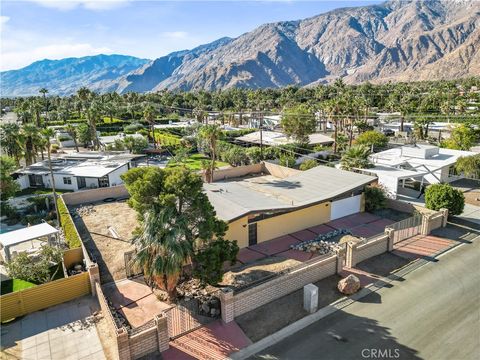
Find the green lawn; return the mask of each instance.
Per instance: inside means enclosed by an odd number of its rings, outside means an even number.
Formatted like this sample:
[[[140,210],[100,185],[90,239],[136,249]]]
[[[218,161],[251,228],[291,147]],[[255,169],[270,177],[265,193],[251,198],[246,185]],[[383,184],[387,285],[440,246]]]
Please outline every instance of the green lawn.
[[[125,122],[121,119],[113,117],[111,122],[111,120],[110,117],[106,116],[103,117],[103,122],[108,124],[113,123],[122,123]]]
[[[189,156],[187,160],[183,163],[191,170],[201,170],[202,168],[202,160],[210,160],[209,158],[202,154],[193,154]],[[220,161],[216,161],[216,167],[220,167],[227,166],[230,164]],[[180,165],[177,163],[169,163],[168,167],[174,167]]]
[[[8,279],[10,280],[5,280],[1,282],[1,294],[3,295],[9,293],[18,291],[22,290],[36,286],[36,284],[26,281],[18,279]]]
[[[171,134],[163,132],[155,131],[155,135],[157,142],[158,142],[162,145],[170,146],[171,145],[175,146],[176,145],[180,145],[181,143],[181,138],[182,137]]]

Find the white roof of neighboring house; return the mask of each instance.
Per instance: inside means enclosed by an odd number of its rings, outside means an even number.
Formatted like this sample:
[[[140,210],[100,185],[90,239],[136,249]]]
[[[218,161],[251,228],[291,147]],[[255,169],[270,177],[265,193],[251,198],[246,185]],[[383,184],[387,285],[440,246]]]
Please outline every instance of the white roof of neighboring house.
[[[407,164],[414,168],[426,167],[432,171],[455,164],[459,157],[464,156],[474,155],[474,152],[473,152],[440,148],[428,145],[417,145],[413,146],[403,146],[370,155],[370,159],[375,165],[395,167],[400,165]],[[433,151],[434,155],[423,157],[421,155],[424,151],[431,152]],[[418,156],[411,150],[418,150]]]
[[[262,138],[263,144],[268,145],[280,145],[285,144],[294,143],[294,139],[289,139],[286,135],[280,132],[272,131],[262,131]],[[334,140],[328,136],[318,133],[309,135],[309,144],[330,144],[334,142]],[[238,140],[244,142],[260,144],[260,130],[252,133],[236,138]]]
[[[90,153],[86,153],[74,153],[66,155],[60,158],[52,159],[52,169],[54,174],[62,175],[99,178],[106,175],[130,162],[136,158],[145,156],[125,153],[98,153],[94,152]],[[40,175],[45,175],[50,173],[48,160],[45,160],[26,167],[26,168],[16,171],[16,174],[31,175],[29,174]]]
[[[362,173],[369,174],[374,174],[379,177],[390,177],[400,179],[414,178],[425,175],[429,173],[428,171],[417,171],[395,168],[391,167],[379,166],[373,167],[375,168],[362,169]]]
[[[0,235],[0,244],[4,247],[10,246],[49,235],[58,233],[60,231],[55,228],[47,223],[41,223],[43,224],[36,225],[5,233]]]
[[[99,141],[103,144],[112,144],[116,141],[114,140],[122,140],[126,138],[124,137],[130,137],[128,136],[139,138],[144,138],[144,136],[140,134],[134,133],[136,134],[125,134],[127,135],[121,134],[109,136],[101,136],[99,137]]]
[[[210,201],[214,207],[219,218],[227,221],[231,221],[247,214],[263,211],[287,209],[293,209],[316,204],[331,199],[377,180],[374,177],[323,166],[317,167],[288,176],[284,178],[279,178],[271,175],[255,176],[251,175],[233,179],[204,184],[204,188]]]

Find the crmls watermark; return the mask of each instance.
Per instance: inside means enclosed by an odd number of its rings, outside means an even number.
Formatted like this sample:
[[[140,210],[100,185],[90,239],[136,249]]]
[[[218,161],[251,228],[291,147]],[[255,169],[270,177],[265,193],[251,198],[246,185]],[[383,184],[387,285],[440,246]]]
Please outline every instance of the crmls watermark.
[[[379,349],[374,348],[370,349],[362,349],[361,354],[362,358],[367,359],[399,359],[400,357],[400,350],[398,349]]]

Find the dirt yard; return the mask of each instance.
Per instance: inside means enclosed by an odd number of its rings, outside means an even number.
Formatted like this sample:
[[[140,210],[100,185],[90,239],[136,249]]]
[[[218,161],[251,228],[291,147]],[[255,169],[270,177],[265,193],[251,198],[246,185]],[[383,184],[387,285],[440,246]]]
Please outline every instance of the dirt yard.
[[[84,241],[86,248],[99,264],[101,280],[102,284],[121,279],[126,278],[125,268],[124,253],[134,249],[133,245],[130,242],[133,232],[138,224],[135,211],[129,207],[125,200],[120,202],[104,203],[97,203],[79,210],[79,207],[71,209],[82,215],[73,216],[78,230]],[[109,230],[110,226],[119,235],[117,240]]]
[[[363,271],[380,276],[385,277],[397,270],[401,268],[410,263],[411,260],[404,258],[389,252],[373,257],[362,262],[356,265],[355,267]]]
[[[303,288],[288,295],[273,301],[238,317],[235,320],[249,338],[254,342],[259,340],[306,316],[308,314],[303,308]],[[343,296],[336,288],[341,276],[337,275],[333,275],[317,282],[315,285],[319,287],[319,296],[318,307],[319,309],[337,300]]]
[[[267,277],[277,274],[289,268],[293,268],[303,263],[299,261],[276,256],[259,260],[253,263],[233,269],[225,273],[222,281],[219,285],[224,287],[227,286],[236,289],[243,287]]]
[[[462,191],[465,197],[465,202],[472,205],[480,206],[480,181],[466,179],[462,179],[451,183],[453,186]]]

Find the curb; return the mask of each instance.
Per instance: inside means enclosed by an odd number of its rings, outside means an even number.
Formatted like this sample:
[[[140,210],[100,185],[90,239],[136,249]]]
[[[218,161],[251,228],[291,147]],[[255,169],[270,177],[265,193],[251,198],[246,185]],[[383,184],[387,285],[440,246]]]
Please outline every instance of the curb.
[[[242,360],[254,355],[259,352],[277,343],[327,316],[352,304],[356,301],[365,297],[372,293],[377,291],[402,277],[433,261],[421,258],[414,260],[400,269],[386,277],[383,277],[373,283],[368,285],[355,294],[348,297],[344,297],[322,308],[313,314],[308,315],[299,320],[264,338],[230,355],[225,359],[232,360]],[[469,243],[462,243],[460,244],[439,252],[433,255],[432,258],[436,259],[445,255],[450,252],[455,250]],[[480,239],[480,235],[472,240]]]

